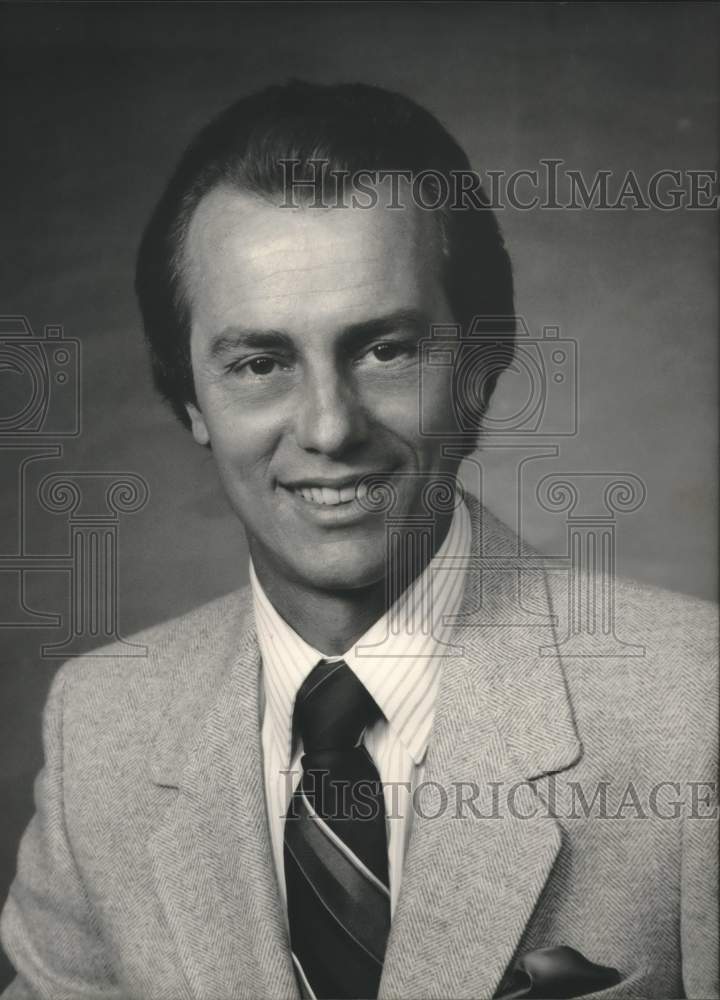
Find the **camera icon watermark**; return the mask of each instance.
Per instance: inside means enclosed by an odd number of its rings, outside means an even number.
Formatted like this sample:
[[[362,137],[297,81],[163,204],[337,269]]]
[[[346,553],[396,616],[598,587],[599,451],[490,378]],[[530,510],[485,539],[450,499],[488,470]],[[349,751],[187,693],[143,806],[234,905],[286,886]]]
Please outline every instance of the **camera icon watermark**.
[[[476,317],[465,336],[457,323],[433,326],[429,337],[420,343],[420,428],[423,435],[461,442],[475,441],[481,428],[484,441],[490,438],[524,437],[550,439],[576,435],[578,426],[578,362],[576,341],[561,336],[559,326],[545,326],[539,337],[532,335],[522,316],[516,318],[517,334],[502,331],[508,319],[497,317],[497,332],[493,332],[493,317]],[[443,371],[452,379],[452,411],[449,419],[440,425],[431,402],[438,378]],[[497,380],[503,373],[506,380],[500,403],[488,412],[489,400]]]
[[[61,326],[46,326],[41,335],[35,335],[26,316],[0,316],[0,372],[3,376],[3,391],[0,406],[0,437],[27,438],[65,438],[79,436],[81,420],[80,341],[65,337]]]

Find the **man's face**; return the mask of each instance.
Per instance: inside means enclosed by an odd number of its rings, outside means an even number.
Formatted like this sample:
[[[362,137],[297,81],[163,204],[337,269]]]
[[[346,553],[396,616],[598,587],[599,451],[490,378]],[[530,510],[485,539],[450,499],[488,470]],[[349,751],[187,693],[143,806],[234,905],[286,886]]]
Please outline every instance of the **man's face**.
[[[191,306],[191,354],[198,406],[187,405],[196,441],[210,445],[228,498],[245,527],[252,558],[261,577],[270,574],[319,589],[353,589],[375,584],[385,576],[385,514],[368,513],[355,496],[356,482],[368,473],[389,477],[398,495],[393,517],[421,510],[422,478],[457,469],[457,460],[442,459],[442,440],[421,433],[419,414],[420,363],[417,345],[435,323],[449,323],[452,318],[440,281],[440,255],[434,218],[420,210],[280,208],[247,194],[221,186],[203,197],[192,219],[185,247],[185,280]],[[426,430],[451,426],[451,380],[448,368],[431,366],[423,372],[423,420]]]

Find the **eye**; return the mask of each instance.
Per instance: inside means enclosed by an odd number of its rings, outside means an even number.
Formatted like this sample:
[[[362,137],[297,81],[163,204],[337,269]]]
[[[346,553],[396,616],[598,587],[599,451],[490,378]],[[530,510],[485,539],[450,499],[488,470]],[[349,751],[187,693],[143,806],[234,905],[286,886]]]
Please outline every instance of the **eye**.
[[[401,341],[388,341],[374,344],[369,353],[373,357],[379,362],[386,364],[390,363],[399,359],[406,359],[412,356],[414,352],[414,345]]]
[[[266,357],[257,357],[250,360],[247,364],[247,368],[255,375],[269,375],[274,369],[277,364],[274,358]]]
[[[255,357],[241,361],[236,361],[227,366],[228,373],[234,375],[265,377],[272,375],[281,365],[277,359],[269,356],[257,356]]]
[[[382,362],[386,362],[394,360],[400,354],[400,345],[392,343],[383,343],[375,345],[371,350],[377,359]]]

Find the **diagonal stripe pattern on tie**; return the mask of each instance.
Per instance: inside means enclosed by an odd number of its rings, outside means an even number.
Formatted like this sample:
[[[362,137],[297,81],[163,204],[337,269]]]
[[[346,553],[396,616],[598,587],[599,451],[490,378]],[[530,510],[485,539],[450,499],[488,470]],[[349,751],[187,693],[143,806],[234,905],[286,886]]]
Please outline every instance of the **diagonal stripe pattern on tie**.
[[[383,793],[378,771],[362,742],[363,731],[380,718],[381,712],[367,690],[344,661],[322,661],[314,668],[297,693],[293,724],[303,743],[302,776],[291,802],[285,822],[284,855],[289,926],[294,965],[301,994],[309,998],[373,998],[377,995],[390,925],[390,901],[386,826]]]

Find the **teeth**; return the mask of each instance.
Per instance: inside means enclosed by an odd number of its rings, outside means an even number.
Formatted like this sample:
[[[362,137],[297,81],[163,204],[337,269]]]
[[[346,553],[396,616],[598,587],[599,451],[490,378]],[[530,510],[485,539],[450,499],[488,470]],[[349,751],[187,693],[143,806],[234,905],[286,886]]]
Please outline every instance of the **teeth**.
[[[306,501],[322,505],[338,505],[342,503],[348,503],[352,501],[357,497],[362,497],[366,495],[367,491],[366,487],[361,487],[356,491],[355,487],[350,486],[339,489],[327,487],[319,487],[299,488],[294,491]]]

